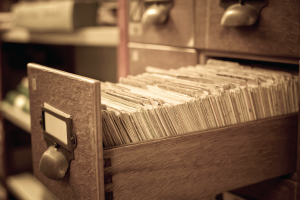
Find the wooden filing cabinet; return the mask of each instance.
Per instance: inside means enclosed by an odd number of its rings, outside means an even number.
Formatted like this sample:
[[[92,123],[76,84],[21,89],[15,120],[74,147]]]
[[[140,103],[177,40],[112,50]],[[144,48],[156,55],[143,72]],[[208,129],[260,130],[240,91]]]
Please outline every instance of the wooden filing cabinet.
[[[297,148],[299,152],[297,139],[298,125],[298,113],[215,129],[110,148],[103,148],[101,130],[100,99],[100,82],[36,65],[32,65],[28,70],[29,80],[36,79],[37,89],[33,90],[31,81],[30,88],[32,127],[33,163],[35,176],[60,199],[198,199],[231,190],[237,194],[251,198],[262,200],[269,199],[296,199],[299,172],[290,177],[270,179],[297,172]],[[263,9],[258,23],[254,27],[234,28],[223,27],[218,25],[224,9],[219,7],[217,0],[175,0],[166,25],[146,26],[138,22],[127,21],[129,42],[128,49],[129,62],[127,68],[130,74],[143,73],[145,65],[167,68],[199,63],[210,57],[279,62],[296,64],[299,57],[299,22],[284,16],[300,16],[295,8],[299,7],[299,1],[282,2],[270,0],[268,6]],[[74,150],[74,156],[66,175],[62,180],[54,181],[47,178],[39,171],[40,158],[47,148],[43,138],[43,130],[39,123],[42,103],[47,103],[73,116],[74,132],[77,138],[77,146]],[[274,18],[283,8],[277,5],[288,6],[292,10],[286,15],[281,16],[287,18],[288,24]],[[284,29],[273,28],[277,22]],[[146,7],[142,3],[142,12]],[[283,29],[288,30],[292,33],[288,34]],[[209,56],[202,54],[209,51]],[[127,1],[128,8],[131,1]],[[235,58],[235,51],[239,56]],[[154,59],[164,57],[158,61]]]

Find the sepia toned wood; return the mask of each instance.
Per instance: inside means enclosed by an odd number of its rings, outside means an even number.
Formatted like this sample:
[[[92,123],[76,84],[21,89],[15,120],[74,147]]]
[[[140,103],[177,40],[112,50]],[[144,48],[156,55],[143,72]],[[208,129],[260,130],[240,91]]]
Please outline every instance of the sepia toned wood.
[[[216,196],[218,195],[211,195],[213,196],[203,197],[198,200],[216,200]]]
[[[298,65],[299,61],[299,58],[281,57],[276,56],[276,57],[271,56],[259,55],[255,55],[240,53],[225,52],[219,51],[214,51],[204,50],[199,52],[199,63],[202,64],[206,64],[206,61],[211,58],[216,58],[214,59],[223,58],[229,58],[238,59],[249,60],[267,62],[280,63],[289,64],[293,64]]]
[[[28,70],[30,101],[31,125],[31,133],[33,160],[34,175],[52,192],[60,199],[95,199],[104,200],[104,186],[102,142],[100,106],[100,82],[95,80],[53,69],[35,64],[28,64]],[[73,119],[73,131],[77,139],[77,146],[74,150],[74,160],[71,160],[69,168],[65,176],[62,180],[56,181],[48,179],[40,172],[39,167],[40,158],[46,150],[47,146],[43,138],[43,130],[39,122],[42,113],[41,104],[46,103],[70,115]],[[36,81],[36,88],[33,83],[33,77]]]
[[[117,79],[118,81],[120,77],[126,77],[129,73],[128,51],[127,42],[128,44],[128,18],[127,20],[128,14],[128,0],[118,0],[118,13],[117,11],[118,19],[118,26],[120,33],[120,39],[118,47],[118,61],[117,66],[118,64],[117,71]]]
[[[5,150],[6,152],[5,145],[5,133],[3,127],[3,119],[1,115],[0,118],[0,184],[5,179],[7,175],[6,174],[6,157]]]
[[[194,47],[194,0],[175,0],[169,14],[169,17],[166,23],[161,25],[152,25],[142,24],[142,22],[131,22],[130,17],[128,22],[129,24],[129,42],[136,42],[154,44],[168,45],[172,46],[185,47]],[[145,5],[144,0],[141,0],[142,4],[141,13],[144,13],[146,9]],[[129,12],[130,15],[130,9]]]
[[[130,75],[136,75],[145,72],[145,66],[151,66],[160,68],[165,69],[178,68],[183,66],[192,65],[197,65],[197,54],[196,50],[192,49],[184,48],[176,48],[167,46],[132,43],[129,44],[130,68]]]
[[[195,0],[195,23],[194,27],[195,31],[195,47],[198,48],[202,49],[206,49],[206,41],[208,30],[208,24],[210,19],[208,19],[209,13],[206,12],[209,12],[208,5],[209,7],[210,0]]]
[[[206,21],[203,20],[204,0],[196,0],[195,23],[195,28],[196,32],[195,36],[195,47],[205,49],[247,53],[252,54],[268,55],[279,56],[300,57],[300,48],[299,44],[300,38],[300,0],[269,0],[267,6],[262,9],[258,22],[254,26],[244,27],[226,27],[220,25],[221,19],[225,11],[222,7],[219,6],[219,0],[206,0]],[[203,42],[203,38],[205,38],[205,45]],[[204,34],[203,29],[207,29]]]
[[[247,199],[264,200],[297,200],[295,194],[297,182],[286,179],[276,178],[277,179],[273,179],[265,181],[252,185],[241,188],[231,191],[231,192]]]
[[[300,122],[300,118],[298,116],[298,136],[297,149],[298,147],[297,154],[298,152],[297,157],[297,172],[294,174],[296,174],[297,184],[296,194],[297,200],[300,199],[300,125],[299,127]],[[300,59],[299,61],[299,75],[300,73]],[[299,99],[300,101],[300,97],[299,95]],[[300,82],[299,85],[300,87]],[[299,100],[298,102],[300,102]],[[300,44],[299,45],[300,47]]]
[[[297,137],[298,115],[294,114],[231,126],[156,140],[128,145],[120,147],[104,149],[104,158],[111,158],[111,166],[104,169],[104,174],[112,176],[112,183],[105,185],[105,192],[113,191],[113,195],[114,199],[122,199],[125,197],[128,199],[197,199],[211,195],[231,190],[255,183],[287,174],[292,173],[296,171],[296,154],[297,146],[296,141]]]
[[[0,115],[0,185],[2,181],[3,182],[4,182],[7,175],[6,164],[6,150],[5,141],[6,139],[3,124],[3,116],[1,112]],[[2,101],[4,95],[3,88],[4,75],[2,70],[3,70],[2,62],[0,62],[0,100]],[[1,8],[3,3],[0,3],[0,10]],[[0,54],[1,52],[1,43],[0,45]],[[2,58],[0,57],[1,60],[0,61],[2,61]]]

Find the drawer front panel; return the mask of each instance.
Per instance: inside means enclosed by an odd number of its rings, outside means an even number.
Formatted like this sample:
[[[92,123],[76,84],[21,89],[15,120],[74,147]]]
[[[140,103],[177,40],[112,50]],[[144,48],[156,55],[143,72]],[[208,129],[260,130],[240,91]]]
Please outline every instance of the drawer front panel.
[[[165,46],[155,45],[149,45],[133,43],[129,43],[130,69],[130,75],[136,75],[145,72],[145,67],[147,66],[158,67],[164,69],[178,68],[182,66],[193,65],[197,65],[197,55],[196,50],[192,49],[182,48],[177,48]]]
[[[60,199],[95,199],[104,200],[104,192],[103,188],[104,182],[103,174],[102,143],[101,127],[100,104],[100,82],[95,80],[34,64],[29,64],[28,69],[29,90],[30,96],[31,132],[32,150],[34,175],[56,196]],[[47,149],[47,145],[44,139],[43,129],[40,123],[40,119],[42,115],[42,110],[41,106],[46,103],[72,117],[72,130],[76,138],[77,145],[74,151],[74,158],[71,162],[63,178],[59,180],[51,180],[42,174],[39,167],[40,161],[42,156]]]
[[[240,52],[254,54],[281,56],[300,57],[299,45],[300,39],[300,11],[300,1],[296,0],[269,0],[267,6],[263,8],[256,25],[247,27],[227,27],[220,25],[221,20],[225,10],[219,6],[219,0],[196,0],[196,8],[195,27],[196,31],[195,46],[199,48],[236,52]],[[203,19],[204,12],[206,15],[206,20]]]
[[[112,182],[105,186],[105,191],[113,193],[114,199],[121,199],[125,196],[129,199],[197,199],[238,188],[297,171],[296,170],[296,157],[298,114],[284,116],[246,123],[238,125],[191,134],[189,134],[115,148],[109,149],[104,149],[104,158],[111,158],[111,166],[104,169],[104,173],[112,176]]]
[[[128,29],[129,39],[130,42],[136,42],[154,44],[168,45],[172,46],[187,47],[194,47],[194,0],[175,0],[169,14],[169,18],[165,24],[157,25],[152,25],[142,24],[142,22],[132,22],[130,15],[129,18],[129,25]],[[143,0],[142,0],[140,13],[145,13],[146,7]],[[137,2],[133,0],[129,2],[129,16],[134,10],[135,6],[130,6],[130,2]]]

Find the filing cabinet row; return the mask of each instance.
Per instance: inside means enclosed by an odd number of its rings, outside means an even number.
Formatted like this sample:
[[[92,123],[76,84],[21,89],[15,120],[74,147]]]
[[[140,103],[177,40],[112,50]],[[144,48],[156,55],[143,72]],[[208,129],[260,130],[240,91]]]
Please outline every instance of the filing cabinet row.
[[[280,65],[285,68],[288,66],[293,66],[296,70],[299,62],[299,58],[295,57],[284,57],[276,56],[260,55],[241,53],[224,51],[208,50],[201,50],[193,48],[180,47],[164,46],[166,45],[147,44],[130,42],[128,43],[129,57],[129,75],[137,75],[145,72],[145,67],[148,66],[157,67],[163,69],[173,69],[178,68],[184,66],[194,66],[198,64],[205,64],[207,60],[211,58],[221,59],[238,60],[236,59],[243,60],[245,65],[251,65],[251,61],[257,62],[262,64],[262,66],[265,66],[267,62],[272,63],[276,65]]]
[[[244,53],[248,54],[274,56],[289,57],[300,57],[300,11],[300,0],[261,0],[264,4],[258,11],[257,19],[253,25],[241,24],[241,19],[249,19],[254,16],[248,16],[247,5],[256,1],[245,0],[241,10],[235,9],[228,11],[229,8],[223,5],[230,3],[239,7],[238,0],[234,1],[222,0],[166,0],[162,1],[136,0],[128,0],[128,28],[129,42],[164,45],[178,47],[186,47],[200,49],[213,50]],[[223,22],[224,15],[230,16],[230,22],[239,23],[238,25],[227,24]],[[232,12],[235,16],[231,15]]]

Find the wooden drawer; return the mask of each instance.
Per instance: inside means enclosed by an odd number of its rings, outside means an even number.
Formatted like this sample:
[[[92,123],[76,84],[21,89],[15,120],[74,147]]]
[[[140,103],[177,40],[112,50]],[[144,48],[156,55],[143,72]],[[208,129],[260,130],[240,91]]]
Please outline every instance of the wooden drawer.
[[[159,25],[150,25],[144,24],[139,20],[134,23],[131,16],[135,9],[138,4],[136,0],[130,0],[129,3],[129,23],[128,27],[129,41],[134,42],[166,45],[184,47],[194,47],[194,0],[174,0],[173,5],[170,11],[168,20],[165,24]],[[144,1],[145,0],[141,0],[141,9],[137,11],[141,14],[145,12],[146,8]]]
[[[219,0],[196,0],[195,23],[195,28],[196,32],[195,37],[195,47],[203,49],[217,50],[255,54],[279,56],[300,57],[300,48],[299,44],[300,38],[300,11],[300,1],[296,0],[286,1],[288,0],[269,0],[267,6],[262,9],[257,25],[246,27],[225,27],[220,25],[221,20],[225,10],[219,6]]]
[[[189,65],[197,65],[197,54],[196,50],[187,48],[180,48],[158,45],[145,44],[135,43],[129,43],[128,48],[129,46],[130,64],[130,75],[136,75],[145,72],[145,67],[150,66],[157,67],[165,69],[176,68]]]
[[[137,143],[110,148],[103,148],[102,141],[100,106],[100,82],[95,80],[37,65],[29,64],[28,69],[31,109],[33,164],[35,176],[60,199],[198,199],[290,173],[296,172],[297,129],[298,125],[298,114],[287,115],[225,127]],[[48,179],[40,172],[39,167],[40,160],[47,147],[43,137],[43,129],[40,124],[40,118],[42,114],[42,106],[45,102],[73,117],[73,131],[76,136],[77,146],[74,150],[74,160],[70,161],[70,166],[64,178],[57,181]]]

